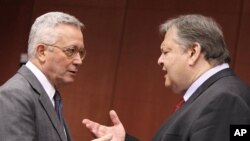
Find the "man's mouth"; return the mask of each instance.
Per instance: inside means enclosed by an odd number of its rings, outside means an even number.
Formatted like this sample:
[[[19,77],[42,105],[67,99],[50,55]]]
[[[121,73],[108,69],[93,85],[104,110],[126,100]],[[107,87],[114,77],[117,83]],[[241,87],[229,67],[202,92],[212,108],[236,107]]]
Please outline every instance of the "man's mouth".
[[[164,72],[165,73],[164,78],[166,78],[168,74],[168,73],[165,69]]]
[[[71,73],[75,75],[77,75],[75,74],[79,71],[76,70],[74,71],[68,71]]]

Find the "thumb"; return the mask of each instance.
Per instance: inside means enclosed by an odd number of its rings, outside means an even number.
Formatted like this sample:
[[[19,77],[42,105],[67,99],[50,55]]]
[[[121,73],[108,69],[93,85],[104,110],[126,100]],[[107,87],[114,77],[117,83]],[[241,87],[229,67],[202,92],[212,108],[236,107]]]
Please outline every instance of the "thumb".
[[[121,123],[117,114],[114,110],[111,110],[109,114],[110,114],[111,121],[112,121],[114,125],[120,124]]]

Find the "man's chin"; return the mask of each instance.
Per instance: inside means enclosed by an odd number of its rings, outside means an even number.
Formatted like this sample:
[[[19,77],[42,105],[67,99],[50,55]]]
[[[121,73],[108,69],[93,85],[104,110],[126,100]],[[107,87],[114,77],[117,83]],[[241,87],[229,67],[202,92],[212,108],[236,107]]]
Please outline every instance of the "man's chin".
[[[66,78],[68,79],[64,80],[64,83],[67,84],[73,83],[75,80],[74,78]]]
[[[169,86],[170,88],[170,83],[167,81],[166,80],[164,85],[166,85],[164,86],[168,88]]]

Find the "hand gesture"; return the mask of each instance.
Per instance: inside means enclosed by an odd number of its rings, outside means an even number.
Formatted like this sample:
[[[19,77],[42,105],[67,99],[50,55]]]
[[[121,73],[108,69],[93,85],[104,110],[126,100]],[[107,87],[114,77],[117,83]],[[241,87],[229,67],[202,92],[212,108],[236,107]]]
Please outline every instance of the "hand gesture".
[[[121,122],[120,121],[118,116],[114,110],[111,110],[109,114],[110,114],[110,117],[113,124],[113,126],[108,126],[102,125],[96,122],[92,121],[88,119],[84,119],[82,122],[97,138],[101,139],[101,137],[106,136],[109,134],[113,135],[112,136],[112,140],[110,141],[124,141],[125,139],[125,130]],[[104,141],[102,140],[101,140],[100,141]],[[98,141],[100,140],[96,140]]]

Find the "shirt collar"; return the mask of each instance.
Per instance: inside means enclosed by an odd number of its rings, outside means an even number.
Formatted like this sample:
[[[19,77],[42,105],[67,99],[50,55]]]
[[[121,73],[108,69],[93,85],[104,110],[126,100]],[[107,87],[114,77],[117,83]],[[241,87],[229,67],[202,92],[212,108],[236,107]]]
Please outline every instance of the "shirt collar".
[[[224,69],[229,68],[229,64],[228,63],[224,63],[222,64],[217,66],[210,69],[204,73],[194,82],[192,84],[188,89],[184,95],[183,97],[186,102],[198,88],[209,78],[216,73]]]
[[[52,102],[52,103],[54,102],[53,97],[55,92],[55,88],[51,84],[47,78],[41,71],[41,70],[34,65],[31,61],[29,61],[26,63],[26,67],[30,69],[34,74],[38,80],[41,84],[44,89]]]

